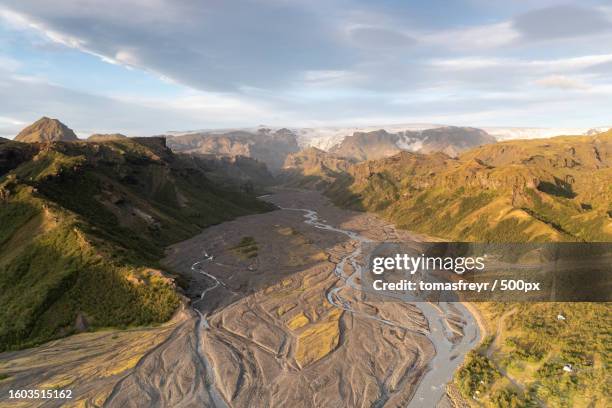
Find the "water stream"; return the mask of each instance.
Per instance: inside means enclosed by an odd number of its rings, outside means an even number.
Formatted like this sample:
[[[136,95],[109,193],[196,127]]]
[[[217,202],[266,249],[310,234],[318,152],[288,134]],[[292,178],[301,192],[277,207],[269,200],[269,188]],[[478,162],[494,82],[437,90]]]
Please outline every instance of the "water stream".
[[[479,329],[474,317],[465,306],[457,302],[442,302],[435,304],[427,302],[419,302],[415,303],[428,322],[429,330],[420,330],[402,325],[375,315],[355,310],[348,302],[342,299],[339,292],[346,286],[356,290],[364,290],[354,279],[361,274],[362,266],[358,260],[362,252],[362,244],[371,241],[355,232],[335,227],[320,219],[317,211],[301,208],[280,208],[284,210],[304,212],[305,223],[315,228],[344,234],[357,244],[352,252],[342,258],[337,264],[334,271],[342,285],[332,288],[327,294],[327,300],[334,306],[360,317],[374,320],[386,325],[397,327],[417,334],[427,336],[435,348],[435,353],[407,408],[435,407],[445,393],[445,385],[452,380],[454,373],[468,352],[478,344],[480,337]],[[213,256],[204,251],[204,260],[196,262],[191,267],[193,271],[204,275],[213,281],[213,285],[205,289],[197,300],[193,302],[193,308],[199,316],[198,329],[198,351],[206,368],[209,391],[216,407],[226,407],[227,405],[214,386],[212,368],[199,348],[200,331],[210,329],[207,318],[195,306],[204,299],[208,292],[224,284],[221,280],[203,270],[201,266],[204,261],[212,262]],[[451,314],[455,316],[460,315],[463,320],[463,336],[453,338],[447,318]],[[349,276],[344,272],[347,264],[351,266],[352,272]]]
[[[339,261],[334,269],[334,273],[344,285],[333,288],[327,294],[327,300],[334,306],[359,316],[378,321],[383,324],[389,325],[427,336],[435,348],[435,355],[430,362],[426,373],[419,384],[407,408],[435,407],[445,393],[445,385],[451,381],[456,370],[462,362],[466,354],[480,342],[480,331],[474,317],[464,305],[458,302],[442,302],[434,304],[429,302],[419,302],[415,303],[429,323],[429,331],[422,331],[402,326],[395,322],[355,310],[350,304],[342,299],[339,293],[345,285],[357,290],[364,290],[354,279],[361,274],[362,266],[358,261],[362,251],[362,244],[371,241],[355,232],[331,226],[319,218],[318,213],[314,210],[299,208],[280,208],[284,210],[299,211],[304,212],[305,223],[314,227],[343,234],[357,242],[355,249]],[[447,319],[450,315],[460,316],[463,321],[463,336],[454,337]],[[353,271],[349,276],[344,272],[347,264],[351,265]]]
[[[214,407],[221,408],[229,407],[215,386],[214,372],[206,356],[201,349],[201,331],[210,329],[207,317],[195,306],[204,299],[206,294],[211,291],[222,285],[225,286],[219,279],[203,270],[201,266],[204,261],[212,262],[213,257],[204,250],[204,260],[195,262],[191,267],[192,271],[197,272],[213,280],[214,284],[202,291],[200,297],[192,303],[192,308],[198,315],[198,320],[196,324],[196,350],[205,369],[206,373],[206,385]]]

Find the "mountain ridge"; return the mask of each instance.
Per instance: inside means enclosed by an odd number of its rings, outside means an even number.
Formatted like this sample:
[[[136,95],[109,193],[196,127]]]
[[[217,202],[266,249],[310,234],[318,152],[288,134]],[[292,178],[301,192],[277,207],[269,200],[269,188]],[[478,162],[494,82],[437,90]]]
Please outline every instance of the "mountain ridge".
[[[612,131],[593,136],[571,136],[521,141],[510,141],[477,147],[453,158],[442,153],[428,154],[403,152],[392,157],[356,164],[350,167],[348,173],[336,178],[325,191],[337,204],[355,209],[377,211],[405,228],[452,239],[509,242],[532,240],[571,240],[606,241],[612,238]],[[431,212],[441,215],[432,218]]]
[[[196,133],[167,137],[168,146],[176,152],[231,157],[241,156],[253,158],[265,163],[273,172],[281,168],[287,155],[298,151],[299,147],[295,135],[287,129],[283,128],[275,131],[268,129],[260,129],[255,133],[240,130],[223,133]]]
[[[403,150],[427,153],[441,151],[452,157],[456,156],[461,152],[473,147],[497,142],[494,138],[481,129],[466,127],[458,127],[446,126],[417,131],[407,130],[391,133],[383,129],[370,132],[356,132],[352,135],[346,137],[343,141],[331,148],[329,152],[339,156],[360,161],[378,159],[396,154]]]
[[[309,147],[294,153],[288,155],[286,159],[279,177],[279,181],[285,185],[292,187],[319,189],[323,188],[331,183],[344,172],[346,172],[353,161],[346,159],[324,151],[315,147]]]
[[[160,323],[170,318],[182,300],[174,277],[166,272],[157,262],[163,257],[165,246],[197,234],[202,228],[242,215],[270,210],[269,205],[259,202],[253,195],[225,188],[209,179],[202,164],[167,148],[163,138],[124,138],[104,141],[56,141],[44,143],[0,142],[0,270],[0,342],[3,350],[26,347],[79,331],[107,327],[124,327]]]
[[[326,151],[343,141],[345,137],[349,136],[356,132],[371,132],[383,129],[389,133],[418,132],[437,128],[456,127],[476,128],[483,130],[499,141],[506,140],[547,138],[564,135],[586,135],[604,132],[612,128],[612,126],[580,127],[519,127],[491,126],[487,125],[475,126],[426,123],[400,123],[398,124],[390,124],[355,126],[288,127],[284,127],[295,134],[301,149],[312,146]],[[256,133],[261,129],[279,130],[283,128],[261,125],[257,127],[194,130],[190,131],[167,131],[166,135],[175,136],[199,133],[212,135],[237,131]]]

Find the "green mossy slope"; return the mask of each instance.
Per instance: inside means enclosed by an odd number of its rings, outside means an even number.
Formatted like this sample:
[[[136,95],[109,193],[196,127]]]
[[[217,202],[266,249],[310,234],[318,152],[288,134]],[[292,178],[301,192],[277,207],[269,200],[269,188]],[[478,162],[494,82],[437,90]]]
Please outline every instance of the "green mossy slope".
[[[0,350],[26,347],[77,331],[106,327],[123,327],[158,323],[169,320],[181,301],[170,275],[161,270],[158,264],[166,245],[192,236],[203,228],[245,214],[267,210],[269,206],[246,194],[226,190],[208,180],[193,161],[171,153],[160,139],[142,140],[126,139],[99,143],[69,142],[35,146],[36,153],[10,165],[11,170],[0,176]],[[12,142],[0,145],[4,157],[13,157],[9,149],[25,149],[22,144]]]

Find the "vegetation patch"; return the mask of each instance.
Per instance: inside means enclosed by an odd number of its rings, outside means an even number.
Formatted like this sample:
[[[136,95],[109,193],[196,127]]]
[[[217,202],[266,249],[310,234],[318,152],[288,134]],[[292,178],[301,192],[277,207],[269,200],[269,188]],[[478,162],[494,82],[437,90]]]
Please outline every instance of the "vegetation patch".
[[[118,141],[99,143],[54,143],[0,176],[0,351],[27,347],[80,331],[111,327],[121,328],[162,323],[170,318],[180,302],[173,280],[166,277],[160,269],[159,262],[167,245],[190,237],[205,227],[240,215],[268,210],[271,206],[240,192],[223,190],[206,178],[203,170],[186,158],[174,155],[164,147],[146,146],[126,138]],[[244,241],[242,250],[248,255],[256,253],[256,244]]]
[[[609,355],[612,338],[609,328],[612,323],[612,312],[606,303],[487,303],[478,305],[487,321],[495,328],[500,320],[502,329],[498,338],[482,349],[491,349],[490,361],[516,383],[521,384],[522,390],[515,387],[506,390],[506,376],[499,377],[491,386],[491,402],[510,403],[516,405],[491,405],[492,407],[503,406],[531,407],[541,405],[538,401],[552,407],[606,407],[610,405],[609,371],[610,367]]]
[[[475,351],[471,351],[466,357],[463,365],[457,372],[455,376],[455,381],[460,391],[464,397],[469,398],[478,399],[480,395],[483,395],[489,391],[493,383],[501,377],[501,374],[487,357]]]
[[[259,248],[255,239],[251,236],[244,236],[237,245],[231,248],[234,253],[240,257],[246,259],[253,258],[257,257]]]

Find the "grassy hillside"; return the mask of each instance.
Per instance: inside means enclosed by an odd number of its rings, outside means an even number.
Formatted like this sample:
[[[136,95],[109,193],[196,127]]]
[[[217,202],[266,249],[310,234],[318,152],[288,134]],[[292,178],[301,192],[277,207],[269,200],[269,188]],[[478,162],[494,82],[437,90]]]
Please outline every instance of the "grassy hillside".
[[[359,164],[350,168],[347,175],[337,178],[326,192],[337,204],[357,209],[380,212],[401,227],[431,234],[460,240],[509,242],[562,240],[581,241],[612,241],[612,132],[593,137],[564,137],[542,140],[514,141],[488,145],[468,151],[456,160],[442,154],[424,155],[405,152],[391,158]]]
[[[402,227],[449,239],[483,242],[561,241],[612,241],[612,132],[588,137],[561,137],[542,140],[510,141],[473,149],[454,159],[441,154],[429,155],[405,153],[386,159],[364,163],[351,167],[348,173],[337,178],[326,193],[338,204],[356,209],[378,212]],[[611,332],[612,312],[608,303],[477,303],[487,328],[488,337],[480,348],[470,353],[455,378],[455,384],[469,405],[475,407],[610,407]],[[572,372],[563,371],[565,364],[571,364]],[[566,320],[556,319],[561,313]]]
[[[28,145],[35,150],[33,157],[24,156],[11,162],[10,170],[0,176],[0,350],[24,347],[77,331],[109,326],[122,327],[163,322],[170,317],[180,302],[172,280],[157,264],[166,245],[192,236],[206,226],[252,212],[265,211],[268,207],[251,196],[221,188],[207,179],[194,162],[173,154],[166,148],[163,139],[126,139],[99,143],[61,142],[45,145]],[[0,145],[0,157],[15,157],[14,152],[26,149],[23,144],[13,142]]]
[[[351,164],[350,160],[342,158],[314,147],[310,147],[295,153],[288,155],[286,159],[281,172],[278,177],[280,182],[290,187],[316,189],[320,190],[326,188],[344,173],[345,173]]]
[[[612,312],[608,304],[594,303],[479,303],[478,307],[487,323],[488,337],[482,345],[468,356],[464,365],[455,375],[455,383],[470,405],[476,407],[535,407],[539,406],[577,408],[581,407],[602,408],[610,406],[610,369]],[[564,371],[564,366],[571,365],[571,372]],[[558,320],[558,314],[564,315],[565,320]]]

